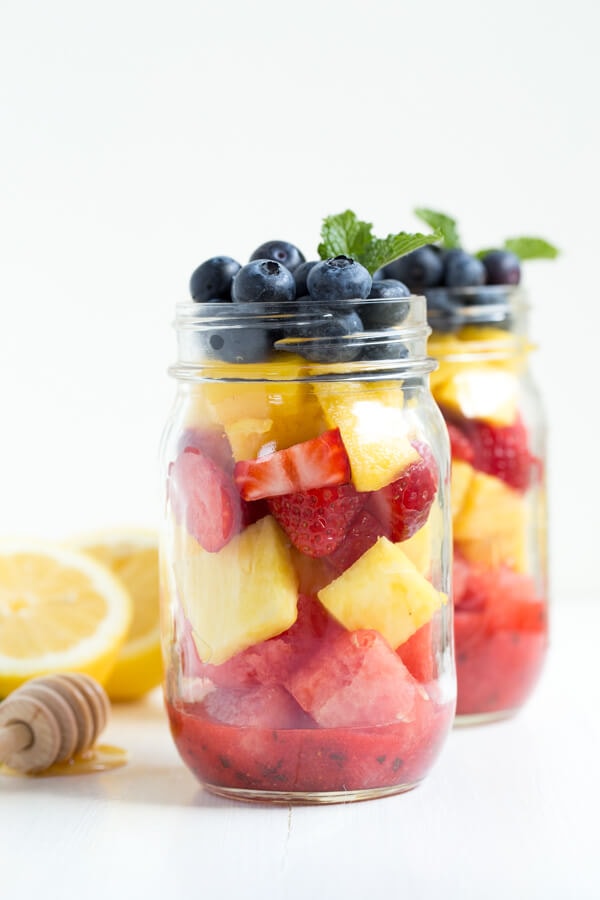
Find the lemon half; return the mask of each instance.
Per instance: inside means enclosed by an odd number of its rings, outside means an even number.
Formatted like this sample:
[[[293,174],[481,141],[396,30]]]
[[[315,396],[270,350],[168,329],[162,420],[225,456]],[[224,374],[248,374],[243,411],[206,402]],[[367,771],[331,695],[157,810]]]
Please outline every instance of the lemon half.
[[[158,539],[154,531],[137,528],[122,528],[101,530],[74,538],[71,543],[110,569],[113,574],[121,580],[131,597],[133,605],[133,617],[125,642],[121,647],[114,667],[105,685],[109,697],[113,700],[133,700],[139,698],[161,683],[163,671],[160,640]]]
[[[114,665],[132,622],[133,606],[129,592],[111,571],[86,554],[46,541],[2,539],[0,543],[0,696],[5,696],[31,677],[58,671],[81,671],[104,683]]]

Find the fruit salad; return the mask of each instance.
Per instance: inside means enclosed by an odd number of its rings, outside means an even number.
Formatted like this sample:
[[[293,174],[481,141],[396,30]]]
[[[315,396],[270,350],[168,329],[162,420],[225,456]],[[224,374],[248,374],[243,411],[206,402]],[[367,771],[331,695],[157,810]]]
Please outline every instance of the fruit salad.
[[[191,300],[178,307],[179,362],[174,369],[180,387],[163,443],[165,506],[161,559],[165,696],[173,737],[183,760],[209,790],[242,799],[319,802],[367,798],[405,790],[419,783],[435,761],[452,722],[456,700],[451,620],[448,484],[449,450],[444,423],[428,389],[427,328],[424,299],[411,297],[403,285],[377,288],[372,276],[382,258],[362,236],[363,265],[350,244],[331,246],[326,219],[320,259],[307,260],[296,246],[279,240],[260,245],[243,266],[228,256],[209,258],[192,273]],[[416,238],[404,235],[402,246],[410,248]]]
[[[538,238],[512,239],[500,248],[473,254],[461,248],[455,220],[429,210],[419,210],[422,219],[441,228],[443,241],[410,254],[384,268],[385,277],[402,277],[411,289],[425,292],[433,332],[427,349],[440,363],[431,377],[431,389],[447,424],[451,445],[451,498],[454,566],[454,623],[458,688],[457,721],[469,722],[501,717],[516,711],[531,693],[539,677],[547,647],[546,526],[544,476],[544,426],[539,397],[529,375],[525,299],[520,284],[522,259],[555,256],[555,248]]]

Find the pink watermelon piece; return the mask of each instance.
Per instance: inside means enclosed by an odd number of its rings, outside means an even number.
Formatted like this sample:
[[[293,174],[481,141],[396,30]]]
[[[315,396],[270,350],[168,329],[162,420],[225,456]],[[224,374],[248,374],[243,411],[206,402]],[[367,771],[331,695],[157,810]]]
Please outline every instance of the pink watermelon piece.
[[[220,665],[203,664],[199,661],[194,675],[210,678],[215,684],[234,688],[260,684],[267,685],[283,684],[295,669],[316,652],[327,636],[341,632],[342,628],[329,614],[316,598],[300,594],[298,600],[298,613],[296,621],[289,629],[277,636],[251,646]]]
[[[418,684],[400,658],[377,631],[364,629],[352,632],[343,631],[324,642],[318,652],[290,676],[286,686],[298,702],[322,727],[347,727],[376,725],[411,720],[414,714]]]
[[[310,720],[300,708],[297,703],[284,688],[276,685],[270,686],[261,685],[253,688],[245,689],[217,688],[208,694],[204,702],[204,708],[210,717],[225,724],[240,726],[250,726],[254,728],[283,729],[309,726]]]
[[[435,617],[423,625],[398,647],[396,651],[412,675],[421,683],[426,683],[434,680],[437,676],[437,663],[435,650],[439,641],[439,620]]]

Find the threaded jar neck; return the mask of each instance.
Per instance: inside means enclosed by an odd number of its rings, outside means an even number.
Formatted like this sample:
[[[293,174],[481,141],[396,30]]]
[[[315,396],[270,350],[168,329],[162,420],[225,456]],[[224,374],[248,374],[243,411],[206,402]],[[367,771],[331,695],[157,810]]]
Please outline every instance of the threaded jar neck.
[[[412,296],[407,298],[367,300],[361,299],[321,303],[316,301],[268,303],[181,303],[176,308],[175,328],[177,336],[178,360],[169,373],[181,380],[196,381],[331,380],[370,378],[404,378],[426,375],[436,367],[436,362],[427,355],[427,339],[431,332],[427,319],[425,297]]]

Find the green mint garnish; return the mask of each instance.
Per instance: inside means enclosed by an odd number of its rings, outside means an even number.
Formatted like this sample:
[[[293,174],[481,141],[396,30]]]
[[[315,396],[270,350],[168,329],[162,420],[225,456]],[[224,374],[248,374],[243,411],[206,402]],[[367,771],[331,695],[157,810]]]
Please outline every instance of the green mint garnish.
[[[544,239],[537,237],[520,237],[518,238],[509,238],[504,243],[504,249],[513,252],[521,261],[537,259],[555,259],[559,254],[559,249]]]
[[[321,230],[321,242],[318,248],[320,259],[326,259],[341,255],[351,257],[363,265],[372,274],[378,269],[407,254],[423,246],[439,241],[442,235],[437,231],[428,235],[402,232],[382,238],[375,237],[372,232],[372,224],[359,220],[353,211],[347,209],[345,212],[324,218]]]
[[[426,208],[416,208],[413,213],[426,224],[441,234],[441,244],[445,249],[457,248],[461,246],[456,220],[444,213]]]
[[[501,249],[513,252],[518,257],[521,262],[524,261],[538,259],[553,259],[557,257],[560,251],[553,245],[544,239],[537,237],[522,237],[508,239],[499,247],[490,247],[482,249],[474,255],[481,259],[492,251]]]

